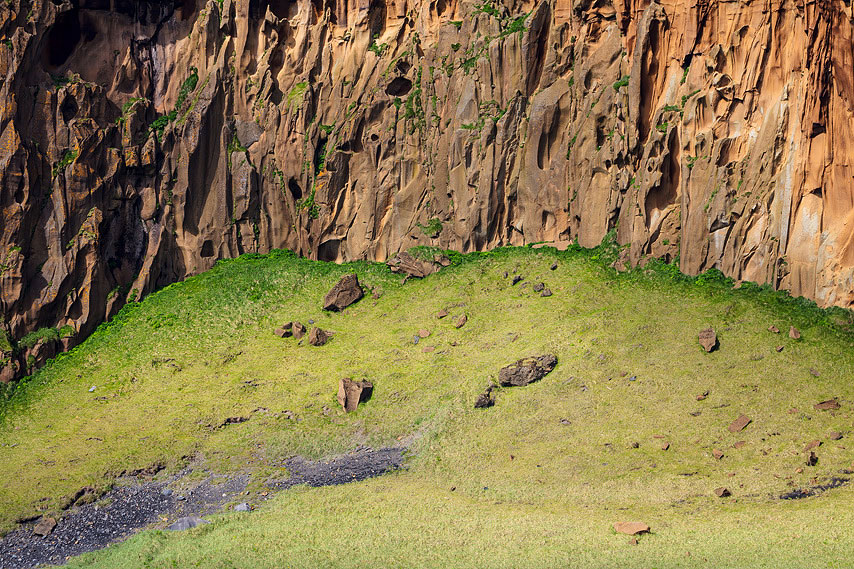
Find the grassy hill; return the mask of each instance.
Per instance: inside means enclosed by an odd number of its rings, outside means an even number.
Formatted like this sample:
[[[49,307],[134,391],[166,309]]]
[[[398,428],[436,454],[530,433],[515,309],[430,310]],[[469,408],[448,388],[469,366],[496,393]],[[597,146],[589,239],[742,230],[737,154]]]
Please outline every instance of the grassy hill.
[[[752,284],[735,289],[715,272],[691,279],[658,262],[622,275],[607,267],[613,248],[590,251],[515,248],[455,257],[452,266],[425,279],[405,282],[379,264],[362,262],[339,266],[304,260],[284,252],[220,262],[213,270],[169,287],[123,310],[114,322],[25,382],[3,406],[0,418],[0,527],[11,529],[15,519],[35,512],[57,514],[64,498],[84,486],[107,487],[118,473],[159,463],[174,473],[193,457],[215,472],[251,474],[253,493],[266,491],[264,482],[284,456],[323,457],[358,447],[408,444],[407,470],[352,485],[285,490],[253,513],[216,515],[207,527],[175,534],[148,530],[122,544],[70,561],[73,567],[831,567],[854,567],[854,490],[847,484],[802,500],[780,500],[779,495],[824,484],[854,465],[851,445],[854,364],[850,312],[823,309]],[[473,409],[474,399],[504,366],[522,357],[545,353],[559,357],[556,369],[535,385],[498,390],[494,408]],[[376,292],[340,313],[323,313],[321,299],[341,275],[351,272]],[[318,348],[273,335],[273,328],[294,319],[336,332],[329,344]],[[347,415],[334,401],[339,378],[372,380],[373,398]],[[644,520],[653,529],[634,546],[611,528],[614,521]],[[705,354],[696,333],[710,325],[718,332],[719,350]],[[742,413],[753,421],[734,434],[726,428]],[[805,446],[816,439],[818,463],[808,467]],[[818,411],[813,405],[835,397],[840,410]],[[555,294],[546,298],[531,289],[541,281]],[[226,418],[249,417],[244,423],[222,426]],[[723,485],[733,495],[720,499],[713,491]],[[453,320],[464,313],[469,321],[457,330]],[[788,338],[789,326],[800,329],[801,339]],[[422,328],[431,335],[414,342]]]

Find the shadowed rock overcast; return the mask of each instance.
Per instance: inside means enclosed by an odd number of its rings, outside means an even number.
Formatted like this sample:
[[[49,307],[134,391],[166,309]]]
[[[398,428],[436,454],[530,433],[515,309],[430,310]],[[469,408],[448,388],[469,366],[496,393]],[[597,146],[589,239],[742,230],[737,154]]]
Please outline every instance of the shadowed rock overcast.
[[[417,244],[466,251],[543,241],[576,241],[589,248],[615,227],[633,265],[649,255],[674,260],[690,275],[715,267],[735,279],[769,283],[827,306],[854,304],[853,171],[847,157],[854,131],[851,4],[839,0],[764,2],[529,1],[477,2],[436,1],[224,0],[5,0],[0,3],[0,303],[4,315],[0,380],[9,381],[86,336],[127,301],[212,267],[216,259],[284,247],[320,260],[384,260]]]

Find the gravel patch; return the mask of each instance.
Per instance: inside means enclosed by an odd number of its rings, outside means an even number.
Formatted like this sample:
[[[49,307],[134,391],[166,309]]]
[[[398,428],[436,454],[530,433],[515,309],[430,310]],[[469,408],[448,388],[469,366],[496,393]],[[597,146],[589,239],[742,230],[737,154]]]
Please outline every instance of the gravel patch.
[[[165,481],[141,480],[135,477],[125,477],[117,481],[117,485],[96,502],[74,507],[58,520],[55,528],[46,538],[34,535],[33,530],[39,519],[26,523],[0,540],[0,569],[29,569],[43,564],[62,565],[71,557],[99,549],[129,537],[137,531],[150,526],[163,528],[177,519],[208,515],[222,510],[224,506],[242,495],[249,481],[249,475],[241,474],[224,477],[210,474],[199,482],[190,482],[186,477],[194,471],[190,466]],[[369,449],[361,448],[353,452],[320,461],[310,461],[296,456],[283,462],[291,477],[269,485],[272,490],[283,490],[301,484],[317,487],[365,480],[402,467],[404,448]]]

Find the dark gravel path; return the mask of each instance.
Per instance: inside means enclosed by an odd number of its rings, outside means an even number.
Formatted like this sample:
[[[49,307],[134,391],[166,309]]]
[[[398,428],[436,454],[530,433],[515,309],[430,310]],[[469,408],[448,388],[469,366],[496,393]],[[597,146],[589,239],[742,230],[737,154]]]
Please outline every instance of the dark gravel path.
[[[0,569],[28,569],[45,564],[63,564],[70,557],[103,548],[112,543],[125,539],[137,531],[156,522],[161,526],[167,525],[159,516],[165,516],[171,521],[178,517],[209,514],[220,510],[228,502],[240,498],[249,480],[249,475],[236,475],[225,478],[211,475],[190,489],[169,491],[166,486],[182,486],[184,478],[193,471],[188,468],[166,481],[140,482],[133,478],[121,479],[121,484],[103,496],[98,502],[74,508],[58,521],[56,527],[48,537],[41,537],[33,535],[33,528],[37,522],[24,524],[0,540]],[[290,478],[273,483],[270,487],[275,490],[284,490],[300,483],[315,487],[348,483],[367,479],[402,467],[404,448],[391,448],[375,450],[363,448],[353,452],[322,461],[310,461],[297,457],[289,459],[282,464],[288,468]]]
[[[90,504],[75,509],[70,515],[58,520],[56,527],[50,535],[43,538],[32,534],[34,524],[27,524],[9,534],[0,541],[0,566],[4,569],[18,569],[34,567],[41,564],[63,564],[68,557],[99,549],[113,542],[126,538],[136,530],[158,520],[158,515],[169,510],[175,498],[162,495],[161,491],[165,483],[152,483],[131,486],[117,487],[103,496],[111,500],[106,506]]]
[[[404,448],[389,448],[374,450],[363,448],[353,452],[326,460],[314,461],[308,461],[300,457],[291,458],[283,463],[290,475],[288,479],[276,482],[273,487],[280,489],[285,489],[302,483],[314,487],[337,485],[368,479],[402,467]]]

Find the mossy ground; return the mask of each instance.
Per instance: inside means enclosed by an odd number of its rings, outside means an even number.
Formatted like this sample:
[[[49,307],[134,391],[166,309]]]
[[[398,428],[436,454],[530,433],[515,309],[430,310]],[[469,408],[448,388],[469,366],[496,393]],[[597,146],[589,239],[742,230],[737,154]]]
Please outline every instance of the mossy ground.
[[[454,265],[426,279],[403,284],[380,264],[327,265],[280,253],[219,263],[213,270],[150,296],[25,383],[2,409],[0,441],[0,526],[8,528],[22,514],[57,511],[63,497],[86,485],[104,486],[118,472],[162,461],[172,471],[193,455],[221,474],[241,470],[256,475],[253,491],[260,491],[273,463],[294,453],[316,458],[356,447],[410,444],[408,471],[355,485],[286,491],[255,513],[222,515],[211,526],[178,535],[147,531],[121,545],[72,561],[72,566],[125,567],[358,567],[373,566],[536,567],[853,566],[854,490],[844,486],[801,501],[779,501],[780,493],[826,481],[850,466],[854,362],[848,312],[826,311],[751,285],[735,291],[713,273],[689,280],[665,266],[618,275],[600,259],[610,251],[536,251],[525,248],[455,258]],[[559,357],[557,369],[529,387],[498,390],[496,407],[475,411],[473,401],[504,364],[549,351]],[[383,293],[379,300],[369,296],[341,313],[322,313],[321,298],[342,274],[356,271],[364,284]],[[273,336],[272,329],[287,320],[309,321],[336,333],[327,346],[313,347]],[[352,414],[343,414],[334,401],[339,377],[373,380],[374,397]],[[610,529],[613,521],[645,520],[654,530],[634,548]],[[717,330],[721,348],[707,355],[697,343],[697,331],[711,325]],[[555,294],[547,299],[502,275],[515,271],[531,283],[543,281]],[[817,466],[805,466],[804,445],[822,440]],[[742,412],[753,420],[742,433],[730,433],[726,427]],[[836,396],[843,405],[840,411],[815,411],[812,404]],[[218,427],[227,417],[251,416],[246,423]],[[786,337],[790,324],[801,329],[800,341]],[[721,485],[734,495],[721,500],[712,493]],[[456,330],[452,320],[465,313],[466,326]],[[441,321],[434,315],[444,307],[452,314]],[[419,328],[432,335],[414,344]],[[846,436],[837,442],[827,436],[832,430]]]

